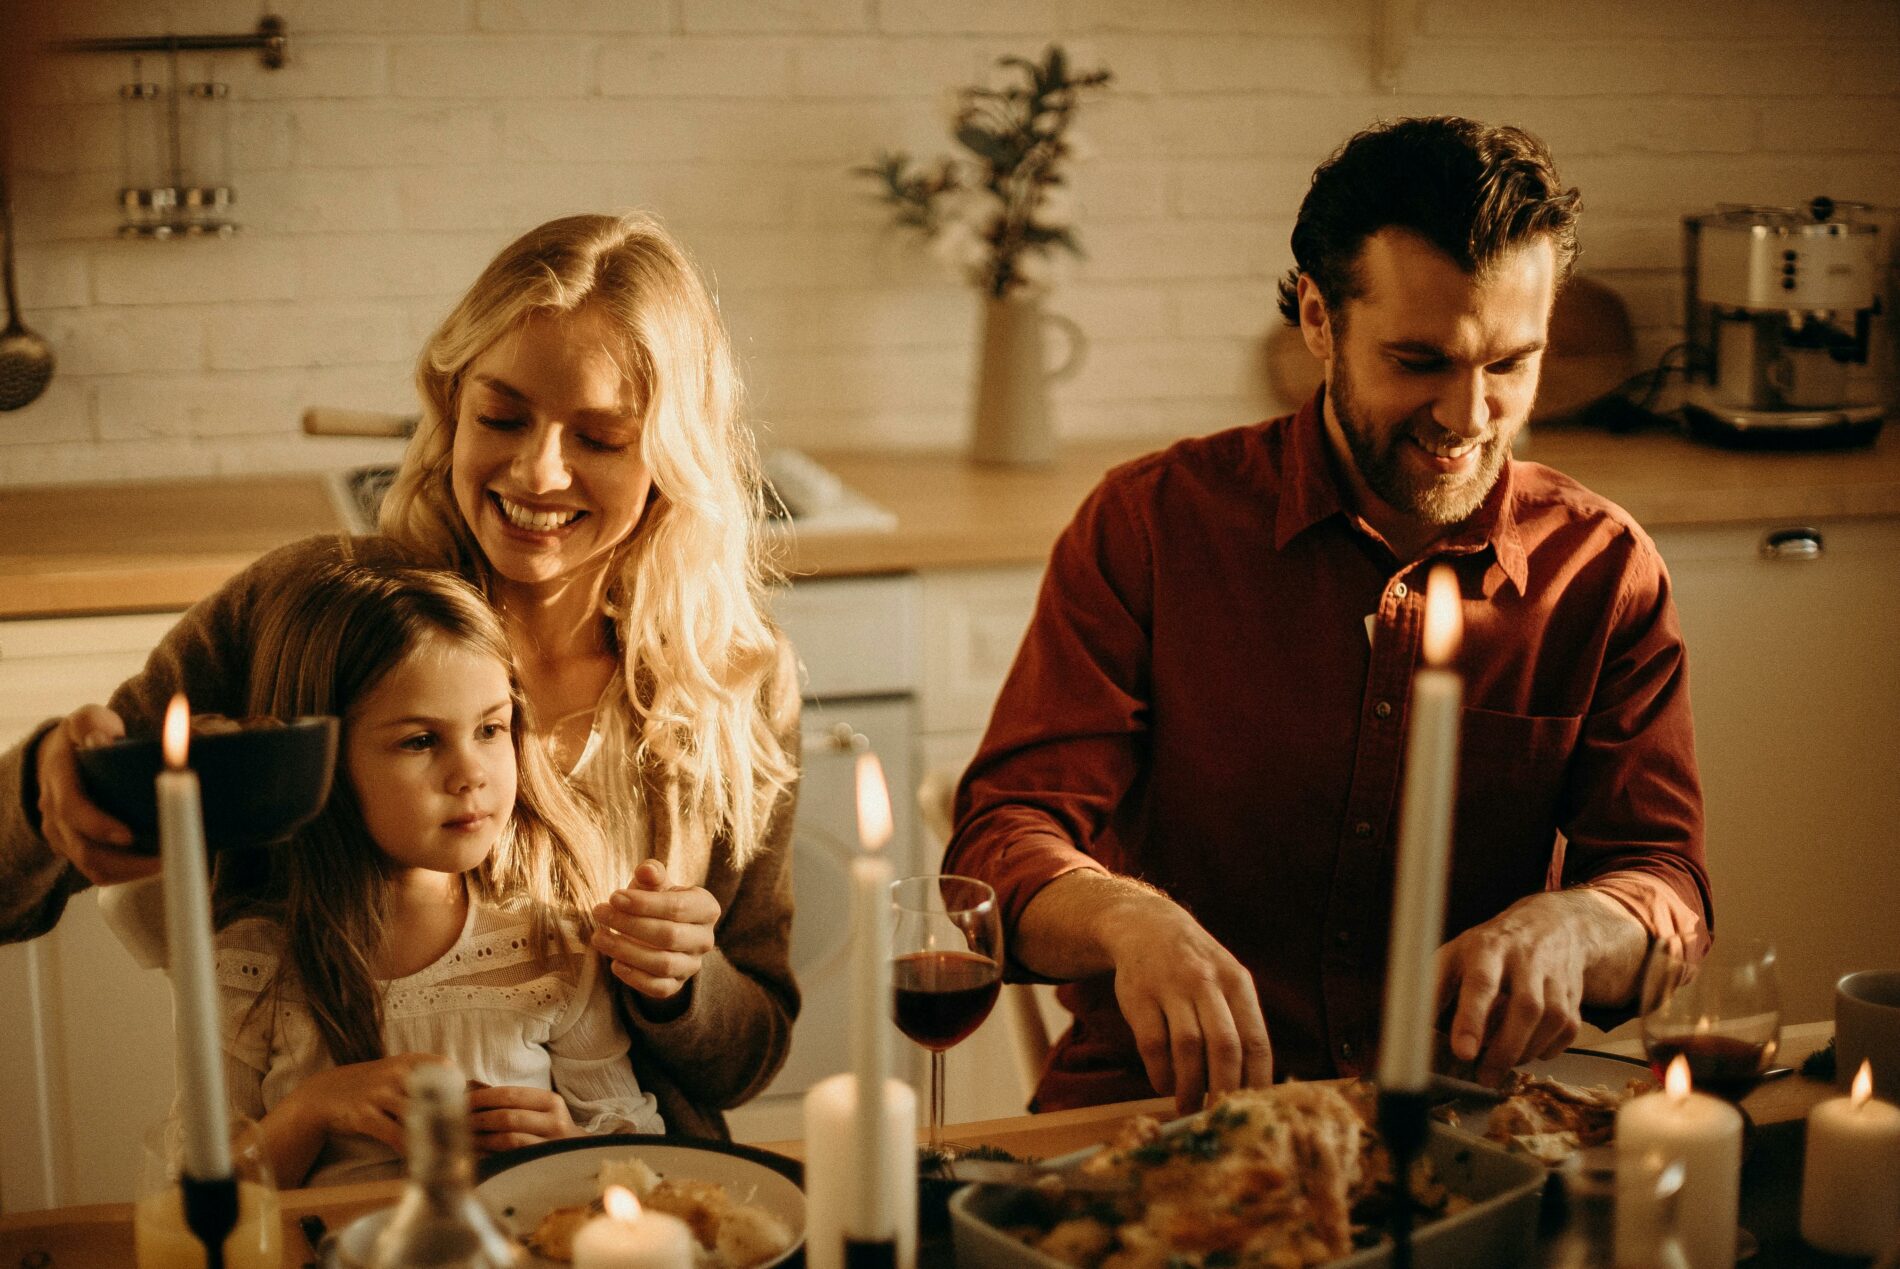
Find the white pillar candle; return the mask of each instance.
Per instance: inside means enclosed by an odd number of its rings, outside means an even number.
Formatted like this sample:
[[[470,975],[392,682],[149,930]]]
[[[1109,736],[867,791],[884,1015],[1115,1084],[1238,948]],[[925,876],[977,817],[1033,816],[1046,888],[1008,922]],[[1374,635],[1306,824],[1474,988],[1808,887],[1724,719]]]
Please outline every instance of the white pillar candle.
[[[1616,1225],[1617,1263],[1640,1263],[1640,1257],[1653,1247],[1653,1205],[1626,1199],[1625,1178],[1653,1177],[1653,1158],[1645,1170],[1646,1155],[1681,1161],[1686,1173],[1678,1201],[1678,1233],[1692,1269],[1734,1269],[1739,1210],[1742,1116],[1733,1105],[1691,1090],[1687,1061],[1678,1054],[1666,1072],[1664,1090],[1632,1098],[1617,1109],[1614,1137],[1619,1182]]]
[[[169,967],[174,997],[177,1072],[184,1133],[184,1171],[202,1181],[231,1176],[228,1118],[223,1076],[221,1035],[213,963],[209,890],[198,777],[186,765],[190,714],[184,695],[173,696],[163,722],[162,747],[166,765],[156,782]]]
[[[1444,667],[1455,654],[1461,635],[1460,600],[1454,573],[1443,565],[1433,568],[1428,581],[1422,650],[1429,667],[1414,674],[1408,723],[1408,748],[1377,1081],[1383,1091],[1421,1092],[1428,1087],[1433,1023],[1436,1007],[1436,954],[1443,935],[1445,897],[1455,799],[1462,687],[1460,675]]]
[[[915,1269],[917,1248],[916,1093],[896,1078],[884,1080],[881,1121],[884,1131],[882,1156],[891,1162],[875,1173],[854,1147],[860,1123],[856,1077],[847,1071],[814,1084],[804,1098],[806,1222],[805,1258],[808,1269],[843,1269],[845,1238],[858,1236],[846,1224],[864,1186],[875,1186],[879,1207],[890,1215],[899,1269]]]
[[[863,850],[851,865],[856,918],[853,942],[852,1070],[860,1088],[880,1088],[890,1073],[893,995],[892,972],[892,867],[884,849],[893,834],[891,808],[881,766],[874,753],[861,753],[856,768],[858,827]],[[871,1098],[859,1109],[850,1149],[860,1164],[845,1231],[857,1239],[882,1240],[893,1238],[897,1228],[880,1180],[892,1168],[883,1098]]]
[[[1807,1119],[1800,1225],[1802,1238],[1819,1249],[1844,1256],[1877,1256],[1900,1243],[1900,1108],[1872,1097],[1873,1080],[1869,1062],[1861,1062],[1849,1096],[1828,1099],[1812,1108]]]
[[[686,1224],[670,1214],[643,1210],[636,1197],[622,1186],[609,1186],[602,1197],[606,1213],[589,1221],[576,1233],[572,1245],[572,1263],[576,1269],[693,1269],[695,1262],[694,1238]]]

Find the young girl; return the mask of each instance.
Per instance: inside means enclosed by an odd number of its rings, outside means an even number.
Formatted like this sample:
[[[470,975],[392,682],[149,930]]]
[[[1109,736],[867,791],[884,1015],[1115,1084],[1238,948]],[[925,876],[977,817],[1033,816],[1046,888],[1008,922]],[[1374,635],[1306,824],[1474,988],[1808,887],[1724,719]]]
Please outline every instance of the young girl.
[[[638,1086],[601,961],[587,948],[584,914],[599,893],[585,861],[598,852],[590,816],[527,733],[522,696],[501,622],[480,595],[453,574],[386,563],[342,560],[294,584],[261,614],[248,712],[283,717],[335,713],[342,721],[338,774],[325,810],[288,845],[218,857],[213,880],[218,974],[224,997],[227,1087],[234,1109],[257,1120],[279,1185],[330,1184],[398,1173],[404,1076],[416,1063],[450,1060],[471,1079],[472,1124],[478,1149],[496,1150],[584,1133],[664,1130],[653,1097]]]

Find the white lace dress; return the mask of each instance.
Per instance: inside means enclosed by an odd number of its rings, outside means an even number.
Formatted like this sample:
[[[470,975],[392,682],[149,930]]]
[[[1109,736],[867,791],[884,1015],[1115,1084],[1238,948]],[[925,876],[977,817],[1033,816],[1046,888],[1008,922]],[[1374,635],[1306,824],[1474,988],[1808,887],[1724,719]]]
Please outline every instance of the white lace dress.
[[[452,1058],[468,1077],[493,1085],[552,1088],[562,1096],[576,1125],[590,1133],[664,1131],[654,1096],[641,1090],[628,1059],[629,1042],[599,960],[566,923],[552,934],[548,957],[539,964],[533,954],[530,921],[524,909],[492,907],[472,900],[461,935],[445,956],[415,974],[384,982],[385,1053],[433,1052]],[[292,987],[271,1006],[251,1011],[282,953],[282,931],[274,922],[254,918],[235,922],[216,937],[216,970],[222,997],[228,1094],[234,1112],[259,1119],[312,1074],[334,1066],[304,1001]],[[324,1185],[400,1176],[403,1163],[390,1149],[367,1137],[349,1136],[328,1140],[303,1185]]]

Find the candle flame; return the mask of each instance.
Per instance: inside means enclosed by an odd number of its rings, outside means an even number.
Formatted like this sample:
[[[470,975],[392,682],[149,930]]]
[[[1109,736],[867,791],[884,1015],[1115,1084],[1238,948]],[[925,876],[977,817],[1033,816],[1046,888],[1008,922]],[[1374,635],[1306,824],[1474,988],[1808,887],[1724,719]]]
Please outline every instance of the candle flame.
[[[1677,1054],[1668,1065],[1664,1078],[1665,1092],[1671,1101],[1679,1103],[1686,1100],[1692,1088],[1689,1066],[1683,1054]]]
[[[856,778],[857,812],[860,840],[866,851],[875,851],[884,847],[890,839],[893,831],[891,806],[887,787],[879,760],[873,752],[864,752],[857,759]]]
[[[172,697],[166,711],[162,728],[162,751],[166,767],[174,770],[184,768],[187,760],[190,715],[187,700],[182,692]]]
[[[1423,653],[1428,664],[1439,667],[1446,665],[1456,654],[1462,637],[1462,626],[1459,591],[1455,575],[1449,567],[1440,565],[1433,568],[1428,576],[1423,636]]]
[[[604,1191],[602,1197],[603,1204],[606,1215],[618,1221],[632,1222],[638,1220],[642,1214],[642,1206],[636,1195],[627,1188],[617,1185],[609,1185]]]
[[[1871,1099],[1873,1086],[1870,1061],[1864,1058],[1851,1084],[1850,1099],[1853,1106],[1857,1108],[1866,1104]]]

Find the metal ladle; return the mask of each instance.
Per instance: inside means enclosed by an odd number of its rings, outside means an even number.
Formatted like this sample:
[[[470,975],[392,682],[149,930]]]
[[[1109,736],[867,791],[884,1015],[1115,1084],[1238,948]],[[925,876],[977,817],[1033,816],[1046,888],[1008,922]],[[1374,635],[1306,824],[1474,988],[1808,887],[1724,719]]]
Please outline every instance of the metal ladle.
[[[9,188],[4,157],[0,155],[0,236],[4,236],[4,245],[0,249],[0,271],[3,275],[7,325],[0,333],[0,411],[11,411],[24,407],[39,397],[46,387],[54,371],[55,357],[52,348],[43,338],[26,328],[20,320],[15,282],[14,237]]]

